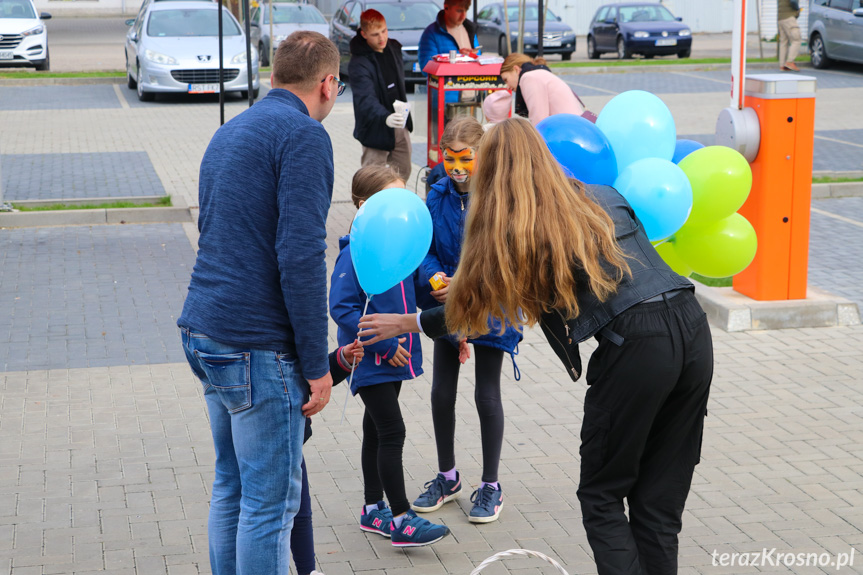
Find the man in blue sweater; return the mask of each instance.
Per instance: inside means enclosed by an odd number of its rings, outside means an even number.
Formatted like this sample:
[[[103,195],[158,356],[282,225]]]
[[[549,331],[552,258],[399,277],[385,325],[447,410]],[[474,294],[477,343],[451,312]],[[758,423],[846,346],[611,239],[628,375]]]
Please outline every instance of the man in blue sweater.
[[[320,411],[329,401],[332,384],[327,355],[327,282],[325,260],[325,224],[331,200],[334,174],[332,144],[321,122],[329,113],[344,85],[338,78],[339,53],[331,41],[316,32],[300,31],[282,42],[274,57],[271,92],[264,99],[217,130],[202,160],[199,189],[199,250],[183,312],[178,322],[187,359],[203,385],[216,452],[216,475],[212,491],[208,529],[211,568],[215,575],[288,574],[289,536],[301,496],[301,452],[306,418]]]

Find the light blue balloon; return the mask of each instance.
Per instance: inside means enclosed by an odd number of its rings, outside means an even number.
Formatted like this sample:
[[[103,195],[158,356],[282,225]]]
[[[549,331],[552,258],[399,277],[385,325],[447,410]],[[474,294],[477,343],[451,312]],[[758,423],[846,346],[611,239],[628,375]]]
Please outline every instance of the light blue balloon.
[[[629,165],[636,161],[646,158],[659,158],[670,161],[674,153],[676,141],[676,130],[674,120],[666,105],[655,95],[644,91],[634,90],[621,93],[608,102],[597,118],[596,126],[600,128],[610,143],[616,157],[619,175]]]
[[[629,203],[644,226],[646,234],[651,242],[663,240],[671,236],[681,228],[688,218],[692,208],[693,196],[691,185],[688,178],[681,168],[668,160],[655,158],[646,158],[635,162],[626,167],[617,179],[614,186]]]
[[[601,130],[585,118],[571,114],[557,114],[548,117],[539,122],[536,127],[548,145],[549,149],[567,174],[587,184],[611,185],[618,175],[617,164],[611,145]]]
[[[677,139],[675,146],[675,150],[672,159],[672,163],[679,164],[681,160],[691,153],[697,150],[705,147],[704,144],[690,139]]]
[[[432,220],[425,203],[413,192],[400,188],[382,190],[370,197],[359,209],[353,220],[350,235],[351,258],[360,286],[369,296],[383,293],[396,285],[414,272],[427,254],[432,240]]]

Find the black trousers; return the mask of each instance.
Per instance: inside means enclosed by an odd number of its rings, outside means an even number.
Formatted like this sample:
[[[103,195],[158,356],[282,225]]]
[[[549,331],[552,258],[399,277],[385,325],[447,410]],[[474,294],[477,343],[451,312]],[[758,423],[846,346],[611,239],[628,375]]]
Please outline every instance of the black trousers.
[[[492,483],[497,481],[504,434],[504,415],[500,388],[502,364],[504,352],[499,349],[481,345],[474,345],[475,367],[475,403],[480,422],[483,463],[482,481]],[[440,471],[447,471],[456,467],[454,450],[456,417],[455,413],[460,365],[457,349],[446,339],[436,339],[434,343],[434,367],[431,394],[432,416]]]
[[[700,458],[704,420],[713,371],[712,340],[706,317],[693,294],[687,291],[664,301],[637,305],[616,317],[608,327],[625,340],[619,346],[602,335],[589,363],[581,440],[581,470],[578,494],[588,538],[600,575],[677,574],[678,535],[682,526],[681,519],[695,466]],[[624,497],[629,505],[629,519],[624,512]]]
[[[398,400],[402,382],[398,381],[360,387],[358,392],[365,406],[363,421],[363,436],[361,456],[361,462],[364,481],[364,492],[365,504],[370,505],[382,500],[385,492],[393,515],[399,515],[406,512],[410,506],[406,496],[403,463],[403,453],[406,431]]]

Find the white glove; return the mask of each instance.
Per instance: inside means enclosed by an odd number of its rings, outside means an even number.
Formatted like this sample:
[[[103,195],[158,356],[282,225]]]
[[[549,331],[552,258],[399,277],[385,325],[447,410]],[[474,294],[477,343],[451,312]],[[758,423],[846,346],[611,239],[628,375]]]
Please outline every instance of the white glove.
[[[406,123],[406,118],[404,114],[397,113],[393,113],[386,117],[385,123],[388,127],[393,128],[403,128]]]

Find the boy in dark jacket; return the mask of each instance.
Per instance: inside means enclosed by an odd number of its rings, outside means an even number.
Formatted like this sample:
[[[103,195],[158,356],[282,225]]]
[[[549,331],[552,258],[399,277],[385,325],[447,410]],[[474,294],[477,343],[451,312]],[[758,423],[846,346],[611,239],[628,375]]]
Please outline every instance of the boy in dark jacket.
[[[401,44],[396,40],[389,40],[386,21],[380,12],[370,9],[361,13],[360,28],[350,44],[351,58],[349,65],[349,77],[353,95],[355,122],[354,136],[363,146],[361,165],[390,165],[405,181],[409,178],[411,170],[411,151],[410,132],[413,126],[409,111],[402,112],[396,109],[395,101],[407,102]]]

